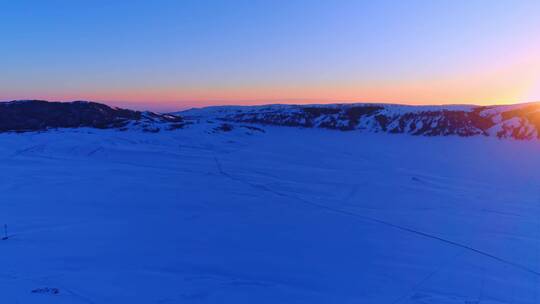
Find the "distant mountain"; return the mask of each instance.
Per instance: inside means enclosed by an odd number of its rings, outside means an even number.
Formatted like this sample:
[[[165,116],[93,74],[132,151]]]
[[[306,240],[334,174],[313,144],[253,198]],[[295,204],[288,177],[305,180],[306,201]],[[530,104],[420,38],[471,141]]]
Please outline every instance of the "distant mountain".
[[[116,108],[95,102],[77,101],[67,103],[38,100],[23,100],[0,103],[0,132],[17,132],[40,131],[59,128],[79,128],[83,127],[104,129],[137,130],[148,132],[156,132],[183,128],[190,124],[206,123],[219,124],[211,129],[216,132],[228,132],[239,124],[244,128],[253,128],[246,125],[266,125],[311,128],[321,128],[348,131],[357,130],[367,132],[398,133],[427,136],[445,136],[449,135],[466,136],[488,136],[524,140],[540,138],[540,103],[499,106],[414,106],[383,104],[349,104],[303,105],[233,106],[208,107],[167,114],[145,112]]]
[[[341,104],[319,105],[279,105],[257,106],[224,106],[193,109],[175,113],[186,118],[207,119],[235,123],[298,127],[309,128],[321,128],[341,130],[345,131],[358,130],[369,132],[402,133],[414,135],[433,136],[445,136],[449,135],[468,136],[482,135],[523,140],[540,138],[540,104],[531,103],[514,105],[494,106],[412,106],[385,104]]]
[[[136,128],[146,131],[155,132],[161,128],[178,128],[183,125],[182,119],[176,116],[165,114],[158,114],[150,112],[142,112],[110,107],[99,103],[83,101],[77,101],[68,103],[58,102],[51,102],[40,100],[23,100],[19,101],[4,102],[0,103],[0,132],[16,131],[14,132],[40,131],[55,128],[73,128],[86,127],[103,129],[114,128],[123,130],[129,128]]]

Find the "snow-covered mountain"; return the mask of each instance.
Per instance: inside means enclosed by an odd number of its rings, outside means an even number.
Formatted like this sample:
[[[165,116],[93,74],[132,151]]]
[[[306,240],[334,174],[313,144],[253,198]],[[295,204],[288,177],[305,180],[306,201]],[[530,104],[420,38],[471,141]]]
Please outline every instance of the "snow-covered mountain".
[[[82,101],[78,101],[67,103],[55,102],[51,102],[40,100],[20,100],[0,103],[0,132],[11,132],[40,131],[57,128],[71,128],[88,127],[102,129],[107,129],[114,128],[122,130],[129,129],[139,129],[143,131],[154,132],[158,131],[163,128],[170,129],[175,129],[181,127],[183,123],[182,119],[178,116],[148,112],[142,112],[117,108],[113,108],[103,104],[92,102]]]
[[[182,129],[189,125],[208,125],[215,130],[228,131],[237,125],[254,130],[264,125],[332,129],[345,131],[358,130],[371,133],[401,133],[428,136],[445,136],[449,135],[466,136],[487,136],[527,140],[540,138],[540,104],[535,103],[500,106],[414,106],[383,104],[345,104],[309,105],[228,106],[208,107],[167,114],[160,114],[152,112],[143,112],[110,107],[100,103],[81,101],[65,103],[36,100],[26,100],[0,103],[0,132],[44,131],[48,129],[88,127],[102,129],[135,130],[154,132]]]
[[[188,110],[175,114],[188,118],[204,118],[229,122],[298,127],[311,128],[322,128],[342,130],[361,130],[369,132],[404,133],[415,135],[436,136],[447,135],[470,136],[479,135],[518,139],[538,139],[540,134],[540,104],[532,103],[506,106],[413,106],[382,104],[342,104],[320,105],[279,105],[257,106],[222,106]]]

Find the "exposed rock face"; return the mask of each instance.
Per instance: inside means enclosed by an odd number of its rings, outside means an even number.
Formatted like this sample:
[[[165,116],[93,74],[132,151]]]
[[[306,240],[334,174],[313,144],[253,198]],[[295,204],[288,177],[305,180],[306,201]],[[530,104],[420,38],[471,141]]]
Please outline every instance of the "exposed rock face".
[[[14,131],[19,132],[44,130],[54,128],[72,128],[87,127],[103,129],[112,128],[125,128],[134,125],[140,126],[143,129],[155,124],[177,124],[182,122],[181,118],[177,116],[135,111],[110,107],[106,105],[98,103],[82,101],[70,102],[72,103],[50,102],[38,100],[27,100],[23,101],[17,101],[0,103],[0,132]]]
[[[500,138],[531,139],[538,138],[540,133],[540,104],[526,104],[507,106],[411,106],[380,104],[334,104],[332,105],[277,105],[246,107],[212,107],[185,111],[180,114],[195,117],[202,117],[230,122],[313,128],[322,128],[342,130],[362,130],[370,132],[405,133],[414,135],[435,136],[457,135],[462,136],[472,136],[476,135],[495,136]]]
[[[540,135],[540,104],[522,104],[507,106],[411,106],[379,104],[286,105],[250,106],[245,107],[229,106],[194,109],[173,114],[161,114],[114,108],[100,103],[81,101],[66,103],[35,100],[26,100],[0,103],[0,132],[16,132],[39,131],[58,128],[77,128],[84,127],[104,129],[112,128],[122,130],[133,129],[149,132],[157,132],[184,128],[188,124],[213,120],[220,121],[226,126],[230,124],[240,124],[245,128],[247,124],[333,129],[345,131],[356,130],[372,132],[401,133],[428,136],[445,136],[449,135],[466,136],[482,135],[523,140],[528,139],[538,139]]]

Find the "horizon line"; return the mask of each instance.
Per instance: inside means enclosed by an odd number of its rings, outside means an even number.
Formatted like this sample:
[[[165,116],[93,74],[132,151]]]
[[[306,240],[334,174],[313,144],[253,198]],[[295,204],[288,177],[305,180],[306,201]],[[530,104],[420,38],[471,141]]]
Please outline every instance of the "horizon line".
[[[198,109],[214,107],[252,107],[263,106],[286,105],[299,106],[322,105],[336,105],[359,104],[386,105],[415,107],[460,106],[490,107],[501,106],[522,105],[540,103],[540,100],[534,101],[526,101],[502,103],[483,104],[473,103],[428,103],[416,104],[403,102],[403,103],[387,101],[365,101],[343,100],[323,100],[292,98],[287,99],[263,99],[235,100],[239,103],[208,104],[199,106],[185,106],[175,107],[170,104],[154,104],[156,109],[160,108],[164,109],[168,108],[168,113],[173,112],[183,111],[191,109]],[[22,99],[0,100],[0,103],[5,103],[25,101],[38,101],[66,103],[81,102],[93,102],[103,104],[113,108],[134,109],[132,110],[148,111],[152,108],[152,104],[148,102],[118,101],[108,101],[80,99],[58,100],[34,98]],[[205,102],[217,102],[226,100],[209,100]],[[242,104],[245,102],[261,102],[254,104]],[[293,101],[306,101],[298,103]],[[180,103],[186,101],[177,101]]]

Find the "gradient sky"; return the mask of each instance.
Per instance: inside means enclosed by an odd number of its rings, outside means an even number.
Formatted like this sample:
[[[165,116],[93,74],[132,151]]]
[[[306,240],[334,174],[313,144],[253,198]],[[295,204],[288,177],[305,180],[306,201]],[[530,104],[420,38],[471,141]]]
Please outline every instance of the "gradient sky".
[[[0,100],[36,98],[54,100],[92,100],[130,107],[169,110],[213,104],[238,104],[328,102],[387,102],[419,104],[463,103],[492,104],[536,101],[540,98],[540,1],[498,0],[352,1],[318,0],[203,0],[149,1],[18,0],[2,2],[0,13]]]

